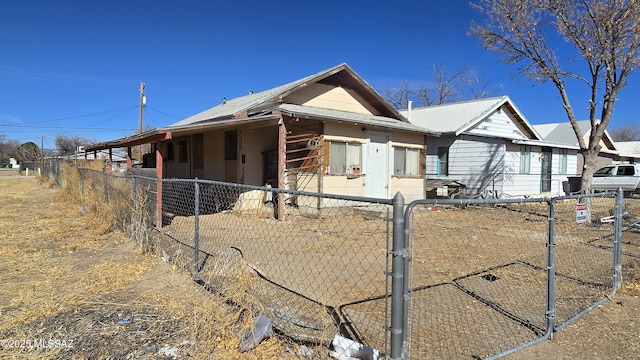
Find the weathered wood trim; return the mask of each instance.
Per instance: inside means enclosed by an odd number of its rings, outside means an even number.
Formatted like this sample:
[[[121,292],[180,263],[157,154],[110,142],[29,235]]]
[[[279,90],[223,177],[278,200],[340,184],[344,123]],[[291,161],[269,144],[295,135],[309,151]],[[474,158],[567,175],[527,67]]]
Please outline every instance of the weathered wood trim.
[[[162,206],[162,180],[164,176],[164,170],[163,161],[164,155],[163,150],[164,148],[163,143],[159,143],[156,147],[156,161],[157,183],[157,201],[156,205],[157,227],[161,228],[163,227]]]
[[[281,116],[278,125],[278,189],[285,189],[286,163],[286,143],[287,131],[284,119]],[[284,194],[280,192],[278,193],[277,216],[280,221],[285,220],[285,213]]]

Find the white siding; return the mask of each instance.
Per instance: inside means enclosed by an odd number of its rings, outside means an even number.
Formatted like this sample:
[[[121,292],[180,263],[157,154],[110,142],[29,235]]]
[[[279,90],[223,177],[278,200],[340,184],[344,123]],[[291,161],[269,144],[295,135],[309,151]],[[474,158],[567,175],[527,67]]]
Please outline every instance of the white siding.
[[[541,158],[542,150],[541,146],[531,146],[530,161],[530,170],[528,174],[520,174],[520,145],[514,144],[509,140],[494,138],[466,135],[456,138],[450,137],[428,138],[426,161],[426,179],[448,179],[457,180],[466,185],[469,194],[477,194],[482,193],[488,196],[516,197],[527,196],[537,196],[541,194],[541,175],[542,163]],[[552,165],[551,188],[549,195],[559,195],[563,193],[562,182],[567,180],[568,176],[575,176],[575,169],[577,161],[577,155],[576,150],[569,150],[567,160],[567,174],[560,174],[560,160],[559,149],[552,147]],[[438,154],[438,147],[449,147],[449,176],[437,176]]]
[[[530,170],[529,174],[520,174],[520,145],[510,143],[507,147],[507,158],[514,170],[511,174],[505,174],[505,180],[504,195],[508,197],[529,196],[541,196],[541,175],[542,163],[541,158],[542,152],[542,148],[538,146],[531,146]],[[563,194],[563,190],[562,183],[567,180],[569,176],[576,176],[575,172],[575,168],[577,161],[577,154],[576,150],[569,150],[567,160],[567,174],[560,174],[560,153],[558,148],[552,148],[552,162],[551,191],[547,195],[557,196]]]
[[[516,123],[514,118],[505,111],[499,110],[492,114],[483,121],[467,131],[467,133],[475,135],[486,136],[508,139],[527,139],[528,137],[524,135],[523,129],[518,125]]]
[[[473,194],[488,190],[500,191],[502,187],[503,175],[506,163],[504,161],[505,149],[504,140],[495,138],[468,136],[464,136],[454,139],[450,137],[436,138],[429,138],[427,144],[426,170],[427,178],[446,178],[459,181],[467,186],[468,191]],[[449,176],[438,176],[437,172],[438,160],[438,147],[449,147]]]

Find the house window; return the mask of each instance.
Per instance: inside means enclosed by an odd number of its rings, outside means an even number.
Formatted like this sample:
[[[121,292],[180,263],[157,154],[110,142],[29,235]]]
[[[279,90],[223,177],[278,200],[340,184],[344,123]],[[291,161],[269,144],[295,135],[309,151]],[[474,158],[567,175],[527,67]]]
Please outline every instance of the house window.
[[[184,163],[188,162],[187,140],[181,140],[176,142],[178,152],[178,156],[179,162]]]
[[[198,134],[193,136],[193,169],[204,169],[204,162],[203,139],[203,134]]]
[[[343,174],[347,173],[354,174],[361,174],[362,170],[362,147],[360,143],[337,142],[333,141],[330,144],[330,153],[329,174]]]
[[[408,176],[415,176],[419,175],[420,161],[420,149],[414,149],[398,147],[394,147],[394,175],[401,176],[403,175]]]
[[[559,173],[562,174],[567,174],[568,162],[568,149],[561,149],[559,150],[560,158],[560,164]]]
[[[438,158],[437,175],[440,176],[448,176],[449,174],[449,168],[448,164],[449,160],[449,148],[447,147],[439,147],[438,150]]]
[[[225,160],[237,160],[237,130],[232,130],[234,131],[229,131],[225,132]]]
[[[174,159],[174,151],[173,142],[168,142],[167,145],[167,152],[166,159],[169,161],[173,161]]]
[[[529,174],[530,172],[531,147],[532,146],[522,145],[520,148],[520,173],[523,174]]]

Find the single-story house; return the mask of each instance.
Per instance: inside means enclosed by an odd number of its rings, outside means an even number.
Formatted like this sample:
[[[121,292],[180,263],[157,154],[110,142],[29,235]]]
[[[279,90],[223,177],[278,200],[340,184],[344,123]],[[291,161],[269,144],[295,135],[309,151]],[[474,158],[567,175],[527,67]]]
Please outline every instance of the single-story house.
[[[551,123],[534,125],[534,129],[540,134],[545,141],[553,142],[568,145],[578,146],[578,140],[570,122],[563,122],[561,123]],[[616,144],[606,130],[600,143],[601,149],[596,164],[596,169],[619,160],[620,154],[616,146]],[[591,130],[591,124],[589,120],[577,121],[578,126],[582,133],[585,143],[589,142],[589,137]],[[580,152],[578,152],[578,160],[576,164],[576,173],[581,176],[584,165],[584,159]]]
[[[128,164],[127,153],[119,149],[113,150],[111,152],[106,150],[101,150],[93,152],[88,152],[83,149],[76,154],[65,156],[69,160],[82,159],[91,161],[92,160],[105,160],[105,169],[109,171],[116,172],[122,172],[126,171],[129,166]]]
[[[502,96],[405,110],[400,112],[412,123],[438,133],[438,137],[427,137],[426,174],[427,183],[440,184],[443,180],[456,181],[466,186],[465,195],[470,196],[501,197],[516,197],[543,194],[559,194],[563,192],[563,182],[575,174],[578,146],[545,141],[536,131],[518,109],[508,96]]]
[[[281,86],[227,100],[167,127],[87,147],[87,151],[134,146],[151,142],[154,155],[144,160],[144,166],[156,168],[158,178],[198,178],[261,186],[268,184],[277,188],[376,198],[391,198],[397,192],[401,192],[407,202],[424,197],[424,156],[426,149],[426,135],[437,135],[428,129],[411,124],[379,94],[346,64],[342,64]]]
[[[619,162],[634,163],[640,162],[640,141],[623,141],[625,142],[616,141],[615,144],[616,149],[618,149],[619,153],[619,159],[618,157]]]

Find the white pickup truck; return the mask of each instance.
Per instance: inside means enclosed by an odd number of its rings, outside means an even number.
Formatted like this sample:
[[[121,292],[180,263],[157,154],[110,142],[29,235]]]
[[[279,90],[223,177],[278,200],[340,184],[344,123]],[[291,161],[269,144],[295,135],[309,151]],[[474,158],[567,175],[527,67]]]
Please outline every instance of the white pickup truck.
[[[622,163],[624,164],[613,164],[605,166],[599,169],[594,173],[592,181],[591,189],[597,191],[614,191],[621,187],[626,196],[630,196],[635,193],[640,193],[640,164]]]

